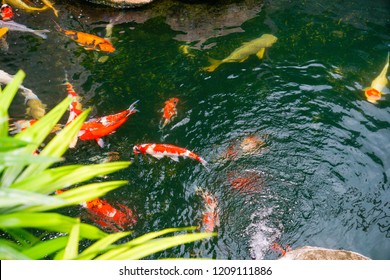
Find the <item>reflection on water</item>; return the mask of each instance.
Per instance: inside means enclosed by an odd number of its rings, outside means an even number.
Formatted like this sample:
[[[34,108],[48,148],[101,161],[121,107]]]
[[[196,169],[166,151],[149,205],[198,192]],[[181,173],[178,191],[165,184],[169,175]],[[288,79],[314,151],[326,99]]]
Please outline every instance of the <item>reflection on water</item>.
[[[108,177],[129,180],[129,185],[107,195],[105,199],[117,202],[135,210],[139,221],[134,229],[136,235],[168,227],[202,224],[205,202],[195,191],[200,187],[218,200],[219,225],[215,227],[219,237],[169,250],[153,257],[208,257],[226,259],[271,259],[279,257],[272,249],[274,242],[295,248],[307,245],[352,250],[374,259],[390,259],[390,142],[390,98],[386,93],[376,105],[366,102],[363,90],[381,70],[390,46],[389,19],[390,6],[387,1],[376,1],[375,5],[363,0],[330,2],[277,0],[273,1],[245,1],[205,10],[203,5],[191,6],[175,2],[159,3],[142,9],[127,11],[89,7],[62,0],[57,5],[61,11],[59,21],[64,26],[104,36],[106,24],[114,18],[113,42],[117,50],[105,63],[98,63],[100,54],[88,52],[56,33],[46,12],[32,17],[22,13],[18,20],[35,28],[50,28],[49,40],[44,41],[23,35],[9,34],[10,51],[1,57],[1,69],[13,74],[21,67],[28,73],[25,83],[51,108],[67,95],[63,83],[66,70],[85,107],[94,106],[93,115],[107,115],[124,109],[129,102],[140,99],[137,107],[140,111],[114,134],[106,137],[107,148],[101,149],[94,143],[83,142],[67,154],[67,162],[86,163],[104,161],[111,151],[118,160],[134,160],[131,168]],[[280,39],[267,51],[263,61],[251,56],[245,62],[223,64],[212,74],[200,70],[208,64],[208,57],[222,59],[238,47],[264,33],[274,34]],[[192,160],[173,161],[133,155],[133,145],[150,142],[168,143],[188,148],[209,161],[210,172]],[[165,101],[173,97],[180,98],[177,117],[165,128],[160,130],[161,109]],[[21,97],[12,106],[17,117],[24,115]],[[189,45],[191,56],[180,53],[181,45]]]

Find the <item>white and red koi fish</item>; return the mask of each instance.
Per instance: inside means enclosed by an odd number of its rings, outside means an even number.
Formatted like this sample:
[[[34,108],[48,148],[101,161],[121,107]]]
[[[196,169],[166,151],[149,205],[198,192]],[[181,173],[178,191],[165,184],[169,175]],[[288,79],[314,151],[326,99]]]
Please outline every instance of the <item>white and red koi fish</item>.
[[[47,35],[45,33],[49,32],[49,30],[35,30],[27,27],[27,26],[17,23],[12,20],[4,21],[0,20],[0,28],[2,28],[7,27],[11,33],[13,31],[24,32],[28,32],[33,34],[43,39],[47,39]]]
[[[162,116],[163,122],[162,127],[160,128],[164,128],[168,123],[170,123],[173,118],[177,115],[177,111],[176,106],[179,100],[178,98],[172,98],[167,101],[165,101],[165,105],[162,111],[163,113],[163,118]]]
[[[201,227],[203,228],[205,232],[213,232],[216,226],[219,226],[219,217],[218,202],[216,198],[211,194],[209,192],[202,190],[204,189],[199,188],[198,190],[197,188],[197,193],[202,197],[205,203],[205,208],[203,212],[202,213],[202,225]]]
[[[66,124],[67,125],[72,122],[75,118],[81,114],[83,110],[82,105],[79,101],[80,99],[79,95],[75,92],[73,87],[71,83],[68,81],[65,82],[67,93],[68,91],[68,98],[69,96],[72,100],[71,105],[70,103],[69,109],[70,113]]]
[[[133,148],[133,152],[136,154],[142,153],[143,154],[148,154],[158,159],[160,159],[166,156],[177,162],[179,161],[179,157],[186,157],[191,158],[200,162],[207,170],[207,162],[202,158],[197,155],[191,151],[180,147],[168,144],[152,144],[148,143],[148,144],[135,145]]]
[[[79,204],[87,210],[92,221],[95,222],[104,228],[111,229],[109,230],[114,231],[125,230],[135,225],[137,221],[136,217],[132,210],[125,206],[121,204],[117,203],[117,207],[114,207],[105,200],[97,198]],[[66,190],[57,190],[55,193],[59,195]]]
[[[3,4],[0,9],[0,14],[2,22],[3,21],[8,21],[12,20],[14,16],[12,7],[7,4]]]
[[[389,54],[388,52],[387,61],[384,67],[381,72],[372,82],[370,88],[368,88],[364,89],[367,100],[368,101],[372,103],[376,103],[379,99],[380,100],[384,90],[388,82],[386,75],[388,70],[389,64]]]
[[[96,141],[100,147],[104,147],[104,142],[102,137],[106,136],[115,132],[117,128],[124,124],[129,117],[131,115],[137,112],[134,105],[139,101],[132,103],[129,108],[119,113],[102,117],[91,119],[86,122],[84,122],[78,134],[79,140],[96,140]]]

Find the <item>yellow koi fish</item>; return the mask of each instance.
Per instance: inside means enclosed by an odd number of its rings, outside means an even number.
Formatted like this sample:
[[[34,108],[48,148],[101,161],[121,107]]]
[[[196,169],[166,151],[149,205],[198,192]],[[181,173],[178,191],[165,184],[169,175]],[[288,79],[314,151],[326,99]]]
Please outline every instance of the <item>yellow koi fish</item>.
[[[12,6],[12,7],[21,9],[27,12],[43,11],[49,8],[48,6],[38,7],[30,6],[23,1],[21,0],[2,0],[3,4],[6,3]]]
[[[7,27],[3,27],[1,28],[0,29],[0,38],[1,38],[7,33],[9,29]]]
[[[376,103],[376,101],[380,100],[381,97],[386,86],[388,82],[386,75],[388,70],[389,64],[389,54],[388,52],[387,61],[384,67],[381,72],[372,82],[370,88],[368,88],[364,89],[367,100],[368,101],[372,103]]]
[[[248,59],[250,55],[256,54],[259,59],[262,59],[264,55],[265,49],[270,47],[277,41],[277,37],[271,34],[264,34],[259,38],[255,39],[249,42],[245,43],[240,47],[236,49],[227,57],[222,60],[217,60],[209,58],[211,65],[202,69],[206,71],[212,72],[223,63],[242,62]]]
[[[57,11],[54,7],[54,4],[52,3],[48,0],[41,0],[45,6],[53,10],[54,13],[57,18],[58,16],[58,9]]]

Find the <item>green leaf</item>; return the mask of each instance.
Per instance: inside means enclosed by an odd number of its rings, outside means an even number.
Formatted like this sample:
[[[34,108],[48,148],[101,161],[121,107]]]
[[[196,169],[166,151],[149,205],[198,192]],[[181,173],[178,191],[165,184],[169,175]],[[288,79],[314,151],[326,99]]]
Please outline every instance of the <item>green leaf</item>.
[[[211,233],[192,233],[190,234],[184,234],[171,237],[160,238],[141,244],[122,253],[114,257],[113,259],[118,260],[138,260],[158,252],[180,245],[215,236],[215,234]]]
[[[54,253],[65,248],[67,243],[68,243],[68,236],[61,236],[50,240],[40,242],[36,245],[32,247],[22,251],[23,254],[32,259],[41,259]]]
[[[29,143],[25,141],[12,138],[13,137],[1,137],[0,140],[0,152],[4,152],[27,146]]]
[[[54,157],[29,155],[25,155],[21,156],[20,154],[16,154],[12,152],[8,152],[4,153],[0,153],[0,165],[5,166],[10,166],[21,165],[23,166],[31,164],[52,164],[63,160],[62,158]]]
[[[80,221],[78,218],[78,223],[74,224],[70,232],[68,242],[64,251],[64,255],[62,256],[64,260],[68,260],[76,258],[78,254],[79,237],[80,233]]]
[[[7,242],[4,240],[0,240],[0,259],[3,260],[29,260],[28,256],[27,256],[23,254],[17,249],[8,242]]]
[[[115,189],[128,183],[127,181],[108,181],[110,182],[95,183],[72,189],[63,193],[59,195],[49,197],[45,195],[40,195],[47,198],[46,204],[42,197],[41,203],[36,203],[37,206],[27,207],[23,207],[24,211],[29,212],[40,212],[52,210],[68,206],[79,204],[86,201],[91,200],[104,195],[108,192]],[[52,201],[49,198],[53,199]],[[55,200],[53,198],[57,198]]]
[[[74,165],[49,169],[35,175],[13,184],[9,187],[47,194],[49,194],[59,189],[63,189],[71,186],[91,179],[95,177],[109,174],[127,167],[132,163],[130,162],[112,162],[108,163],[82,166],[83,165]]]
[[[0,105],[1,103],[0,110],[0,137],[6,137],[8,134],[8,110],[11,103],[18,90],[19,86],[21,85],[23,80],[25,76],[25,73],[21,70],[20,69],[14,76],[13,80],[5,87],[3,91],[0,91]]]
[[[112,244],[120,239],[125,237],[131,234],[131,232],[121,232],[117,233],[114,233],[109,235],[104,238],[97,241],[82,252],[77,258],[77,259],[82,260],[90,260],[97,256],[99,254],[109,249]]]
[[[22,140],[28,142],[35,143],[29,145],[24,148],[14,151],[14,154],[27,155],[31,155],[39,147],[49,134],[67,109],[71,101],[71,98],[66,98],[59,104],[49,112],[45,116],[38,120],[35,124],[14,136],[15,139]],[[26,166],[22,165],[18,165],[16,166],[10,167],[5,170],[1,179],[1,187],[7,187],[13,183]],[[18,178],[19,181],[22,178]]]
[[[69,145],[76,136],[91,109],[88,109],[80,115],[68,125],[51,140],[41,152],[39,156],[49,156],[60,157],[66,152],[69,147]],[[19,177],[17,181],[23,180],[23,179],[36,174],[44,170],[50,166],[50,162],[45,164],[33,164],[28,167]]]

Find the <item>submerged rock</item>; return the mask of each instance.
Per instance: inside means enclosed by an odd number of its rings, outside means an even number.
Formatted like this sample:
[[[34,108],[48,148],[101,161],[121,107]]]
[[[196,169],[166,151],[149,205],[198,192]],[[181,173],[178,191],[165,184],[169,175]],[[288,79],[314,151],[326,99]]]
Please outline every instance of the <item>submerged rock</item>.
[[[278,260],[369,260],[369,258],[355,252],[344,250],[336,250],[319,247],[304,246],[300,248],[289,251],[282,257]]]

